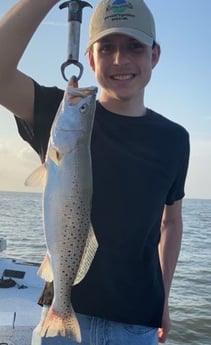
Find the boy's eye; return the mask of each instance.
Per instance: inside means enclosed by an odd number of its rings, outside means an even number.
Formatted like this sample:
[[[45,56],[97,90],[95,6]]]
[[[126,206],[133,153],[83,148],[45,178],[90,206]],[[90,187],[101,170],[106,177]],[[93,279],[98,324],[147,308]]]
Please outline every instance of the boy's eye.
[[[136,40],[129,40],[120,46],[109,40],[110,41],[103,41],[98,44],[98,50],[100,53],[107,54],[111,54],[117,50],[119,50],[132,53],[141,53],[144,49],[145,46],[143,44]]]
[[[104,53],[108,52],[111,52],[113,48],[113,45],[110,43],[106,43],[102,44],[99,48],[100,53],[101,52],[106,52]]]
[[[144,45],[141,43],[137,41],[131,41],[128,45],[129,48],[133,50],[142,50],[144,49]]]

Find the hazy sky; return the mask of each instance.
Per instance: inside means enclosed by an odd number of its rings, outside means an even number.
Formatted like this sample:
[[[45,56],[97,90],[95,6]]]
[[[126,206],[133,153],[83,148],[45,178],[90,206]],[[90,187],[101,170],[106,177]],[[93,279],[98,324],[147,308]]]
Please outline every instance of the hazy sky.
[[[211,72],[211,30],[210,26],[211,18],[211,0],[146,0],[154,15],[157,29],[157,40],[161,46],[161,60],[153,72],[152,79],[146,91],[146,105],[169,118],[181,124],[189,131],[191,139],[191,155],[189,171],[186,186],[186,198],[211,198]],[[67,10],[60,11],[57,4],[41,25],[31,41],[18,67],[41,84],[48,85],[56,85],[63,88],[67,85],[60,74],[60,65],[66,60],[67,42]],[[24,180],[33,169],[39,165],[39,159],[29,146],[19,138],[14,120],[10,113],[0,106],[0,117],[1,121],[0,132],[0,190],[28,190],[24,185]],[[97,85],[94,76],[87,63],[87,59],[84,55],[88,33],[88,25],[92,12],[92,8],[84,8],[81,36],[81,48],[80,59],[84,66],[84,73],[79,86]],[[0,1],[0,16],[2,17],[6,11],[18,1],[12,0]],[[74,69],[69,69],[69,76],[78,72]],[[91,4],[95,6],[97,1],[92,0]]]

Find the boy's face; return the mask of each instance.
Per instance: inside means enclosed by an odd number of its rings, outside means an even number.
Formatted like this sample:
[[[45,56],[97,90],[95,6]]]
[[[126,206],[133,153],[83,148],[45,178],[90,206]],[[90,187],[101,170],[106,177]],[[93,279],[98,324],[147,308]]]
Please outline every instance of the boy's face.
[[[160,51],[159,46],[157,46],[153,49],[128,36],[120,34],[113,34],[101,39],[95,43],[89,53],[89,59],[91,67],[95,73],[97,80],[102,87],[102,91],[109,97],[117,99],[130,99],[134,97],[140,97],[140,92],[142,92],[150,80],[152,69],[157,63],[159,59]]]

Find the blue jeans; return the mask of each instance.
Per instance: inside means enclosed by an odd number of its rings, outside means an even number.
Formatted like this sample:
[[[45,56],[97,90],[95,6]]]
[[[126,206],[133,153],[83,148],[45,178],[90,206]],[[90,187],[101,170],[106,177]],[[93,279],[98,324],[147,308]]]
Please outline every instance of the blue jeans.
[[[81,328],[81,332],[82,340],[81,345],[149,345],[158,345],[157,329],[149,327],[136,325],[132,325],[110,321],[105,320],[100,318],[77,314],[77,317]],[[40,338],[39,332],[40,328],[39,324],[35,329],[33,333],[32,340],[32,345],[77,345],[78,343],[74,341],[69,338],[63,337],[56,337]]]

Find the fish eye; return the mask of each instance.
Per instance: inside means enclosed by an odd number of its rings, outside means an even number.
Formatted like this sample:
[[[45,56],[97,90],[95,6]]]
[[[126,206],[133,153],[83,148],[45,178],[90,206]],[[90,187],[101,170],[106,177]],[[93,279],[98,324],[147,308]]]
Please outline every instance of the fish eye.
[[[80,112],[83,114],[87,112],[88,108],[88,103],[87,105],[86,103],[82,105],[80,109]]]

